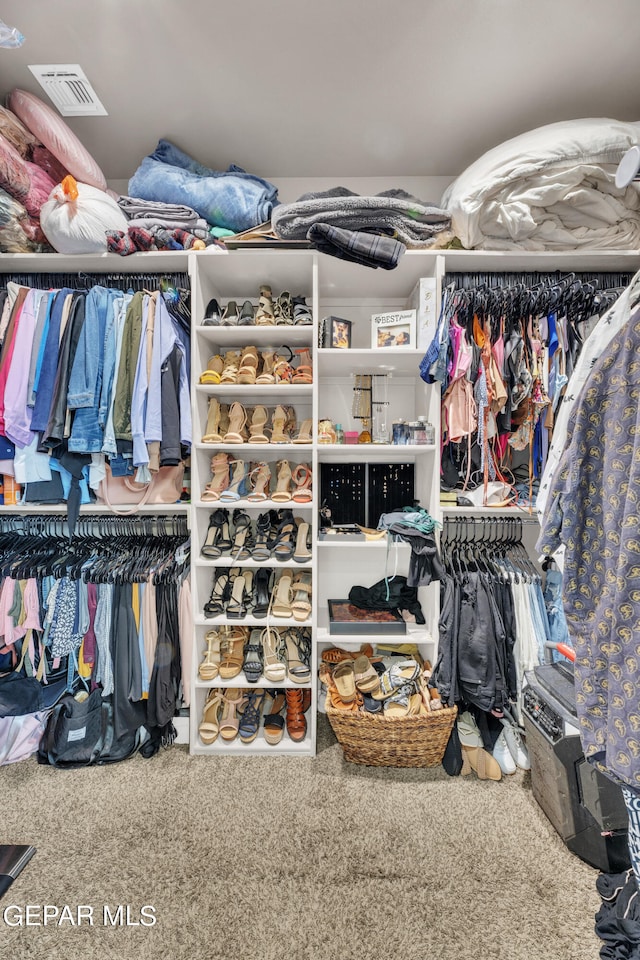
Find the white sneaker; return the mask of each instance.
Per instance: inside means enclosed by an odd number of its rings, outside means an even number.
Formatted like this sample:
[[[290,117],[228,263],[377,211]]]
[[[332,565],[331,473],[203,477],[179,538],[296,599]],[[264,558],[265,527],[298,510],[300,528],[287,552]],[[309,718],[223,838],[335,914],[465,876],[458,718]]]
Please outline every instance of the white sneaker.
[[[505,719],[502,719],[504,729],[501,735],[505,740],[511,755],[517,766],[525,770],[529,770],[531,766],[528,754],[523,742],[519,728]]]
[[[507,775],[515,773],[517,768],[513,757],[507,744],[504,731],[502,731],[497,740],[493,750],[493,757],[498,763],[503,774]]]

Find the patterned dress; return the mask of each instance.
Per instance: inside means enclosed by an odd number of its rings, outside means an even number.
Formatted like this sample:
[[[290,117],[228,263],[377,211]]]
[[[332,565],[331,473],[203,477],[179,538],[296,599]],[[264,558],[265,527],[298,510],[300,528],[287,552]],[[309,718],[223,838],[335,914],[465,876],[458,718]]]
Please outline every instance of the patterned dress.
[[[564,544],[564,608],[575,653],[576,704],[584,755],[615,781],[640,792],[640,314],[636,313],[614,337],[595,363],[571,414],[565,451],[553,477],[538,547],[542,553],[552,554]]]

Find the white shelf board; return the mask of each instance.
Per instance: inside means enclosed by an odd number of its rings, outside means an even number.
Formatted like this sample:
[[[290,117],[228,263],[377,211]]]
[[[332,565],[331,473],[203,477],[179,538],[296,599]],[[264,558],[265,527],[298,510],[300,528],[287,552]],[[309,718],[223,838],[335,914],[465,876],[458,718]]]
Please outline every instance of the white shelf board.
[[[324,267],[324,262],[320,258],[318,275],[319,283],[319,294],[321,301],[333,301],[338,302],[343,299],[376,300],[381,303],[404,304],[420,277],[434,276],[436,257],[445,251],[431,250],[408,250],[400,259],[396,268],[390,271],[382,270],[363,269],[361,265],[333,258],[330,267]]]
[[[459,516],[480,517],[489,518],[497,516],[502,517],[516,517],[533,521],[538,522],[538,516],[534,508],[530,511],[529,506],[486,507],[468,506],[441,505],[440,509],[444,518],[451,516]]]
[[[313,384],[290,384],[286,383],[270,384],[203,384],[197,383],[195,389],[197,393],[202,393],[207,395],[237,397],[243,396],[251,398],[269,396],[269,402],[274,400],[278,403],[285,403],[287,397],[306,396],[311,397]]]
[[[126,257],[115,254],[80,254],[74,255],[53,253],[43,254],[8,254],[4,253],[0,255],[0,273],[24,272],[35,273],[80,272],[88,274],[97,273],[137,273],[152,272],[167,273],[188,271],[190,255],[189,251],[150,251],[136,253]]]
[[[337,646],[343,646],[349,644],[357,644],[368,643],[372,644],[381,643],[393,645],[409,643],[424,644],[433,644],[434,640],[426,626],[407,623],[405,634],[369,634],[353,635],[333,634],[329,633],[329,620],[328,607],[322,605],[318,611],[318,624],[315,635],[316,644],[329,644]]]
[[[424,350],[393,349],[341,349],[324,348],[316,350],[316,368],[320,377],[344,377],[353,374],[383,374],[419,376],[419,366],[424,354]]]
[[[396,545],[402,549],[409,550],[411,546],[405,542],[389,542],[386,537],[378,540],[366,540],[354,541],[350,540],[344,541],[337,537],[334,538],[318,539],[317,544],[319,548],[336,548],[343,549],[352,548],[375,547],[379,549],[395,549]]]
[[[280,347],[285,343],[293,347],[307,346],[312,347],[316,341],[316,337],[313,325],[280,325],[204,326],[200,324],[194,327],[197,336],[212,344],[226,348],[233,347],[243,347],[250,343],[262,349],[266,347]]]
[[[195,253],[198,269],[215,284],[216,294],[222,308],[228,299],[247,300],[257,303],[259,299],[259,289],[261,285],[270,285],[274,299],[286,290],[294,296],[303,295],[310,301],[315,253],[314,249],[299,249],[293,250],[266,248],[233,250],[222,257],[208,256],[206,251]]]
[[[640,265],[640,251],[604,251],[520,251],[522,252],[445,250],[439,252],[444,256],[446,272],[518,272],[591,271],[602,272],[606,271],[635,273]]]
[[[28,503],[28,504],[0,505],[0,514],[58,514],[66,516],[67,510],[67,504],[45,504]],[[138,514],[169,514],[184,515],[189,513],[190,503],[180,502],[173,504],[145,504],[136,507],[135,512],[125,516],[134,516]],[[106,504],[85,504],[80,506],[80,514],[102,514],[116,517],[121,515]]]
[[[273,616],[258,618],[248,615],[241,619],[237,619],[229,618],[224,615],[209,618],[199,615],[194,618],[195,625],[199,626],[216,627],[222,625],[239,626],[264,627],[268,624],[273,627],[308,627],[312,625],[311,620],[299,621],[292,618],[282,618]]]
[[[416,456],[427,454],[433,456],[438,448],[432,444],[410,445],[376,444],[322,444],[317,444],[318,457],[319,461],[343,461],[348,462],[356,460],[383,462],[399,462],[412,461]]]
[[[292,509],[296,512],[299,511],[308,511],[314,509],[314,501],[300,503],[291,500],[287,501],[275,501],[271,499],[259,501],[250,501],[246,499],[241,499],[234,501],[223,501],[219,500],[213,501],[195,501],[195,506],[199,509],[206,510],[210,512],[219,508],[225,508],[233,510],[238,509],[248,510],[249,509],[256,509],[260,511],[283,508]]]
[[[307,451],[311,452],[313,445],[312,443],[285,443],[281,444],[271,443],[264,444],[248,443],[208,443],[198,442],[193,445],[195,449],[213,453],[220,451],[259,453],[275,453],[286,452],[290,453]],[[255,457],[252,459],[259,459]]]
[[[201,742],[198,735],[192,749],[193,754],[225,756],[247,755],[278,756],[284,755],[293,756],[313,756],[313,748],[309,731],[303,741],[297,743],[290,740],[286,732],[278,745],[271,745],[266,742],[260,732],[253,742],[244,745],[238,735],[233,741],[225,741],[219,736],[213,744],[207,746]]]
[[[313,679],[304,684],[295,683],[288,678],[282,681],[275,682],[269,681],[262,677],[255,683],[250,683],[246,680],[243,670],[239,675],[229,680],[222,680],[219,677],[212,681],[203,681],[199,679],[195,681],[195,688],[202,689],[222,688],[271,689],[308,689],[312,687],[313,683]]]
[[[237,560],[233,559],[232,555],[227,554],[219,558],[213,559],[198,558],[193,561],[196,567],[208,568],[227,567],[240,567],[252,569],[259,569],[265,567],[277,569],[282,569],[288,564],[293,562],[297,566],[293,569],[306,569],[312,567],[312,560],[310,559],[301,563],[294,561],[292,557],[283,562],[273,558],[261,561],[251,559],[243,560]]]

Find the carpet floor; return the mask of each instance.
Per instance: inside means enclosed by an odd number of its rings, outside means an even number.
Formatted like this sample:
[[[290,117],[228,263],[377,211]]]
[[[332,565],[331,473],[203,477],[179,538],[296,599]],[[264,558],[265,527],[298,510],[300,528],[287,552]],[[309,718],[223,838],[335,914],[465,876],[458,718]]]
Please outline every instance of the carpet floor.
[[[178,745],[148,761],[138,757],[111,767],[68,772],[41,766],[32,760],[1,768],[2,842],[35,844],[39,851],[0,903],[0,953],[16,960],[83,960],[91,955],[106,960],[310,960],[518,960],[596,960],[600,943],[592,930],[599,901],[595,887],[597,872],[568,851],[532,797],[529,775],[520,771],[499,783],[447,776],[440,767],[420,771],[347,765],[325,717],[320,716],[317,758],[192,758]],[[69,906],[75,920],[78,904],[92,909],[93,924],[63,922],[42,924],[42,905]],[[27,904],[34,906],[31,926],[10,926],[16,920]],[[153,906],[155,925],[136,925],[142,906]]]

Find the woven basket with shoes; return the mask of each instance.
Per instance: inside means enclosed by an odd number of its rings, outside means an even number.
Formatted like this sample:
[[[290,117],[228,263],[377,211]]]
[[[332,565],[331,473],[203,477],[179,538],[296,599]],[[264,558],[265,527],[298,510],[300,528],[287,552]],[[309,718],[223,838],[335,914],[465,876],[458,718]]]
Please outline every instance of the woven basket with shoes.
[[[432,767],[441,763],[457,714],[457,707],[434,710],[427,716],[390,717],[380,714],[346,711],[334,708],[327,695],[326,713],[333,730],[343,750],[345,760],[353,763],[376,766],[413,767]]]

